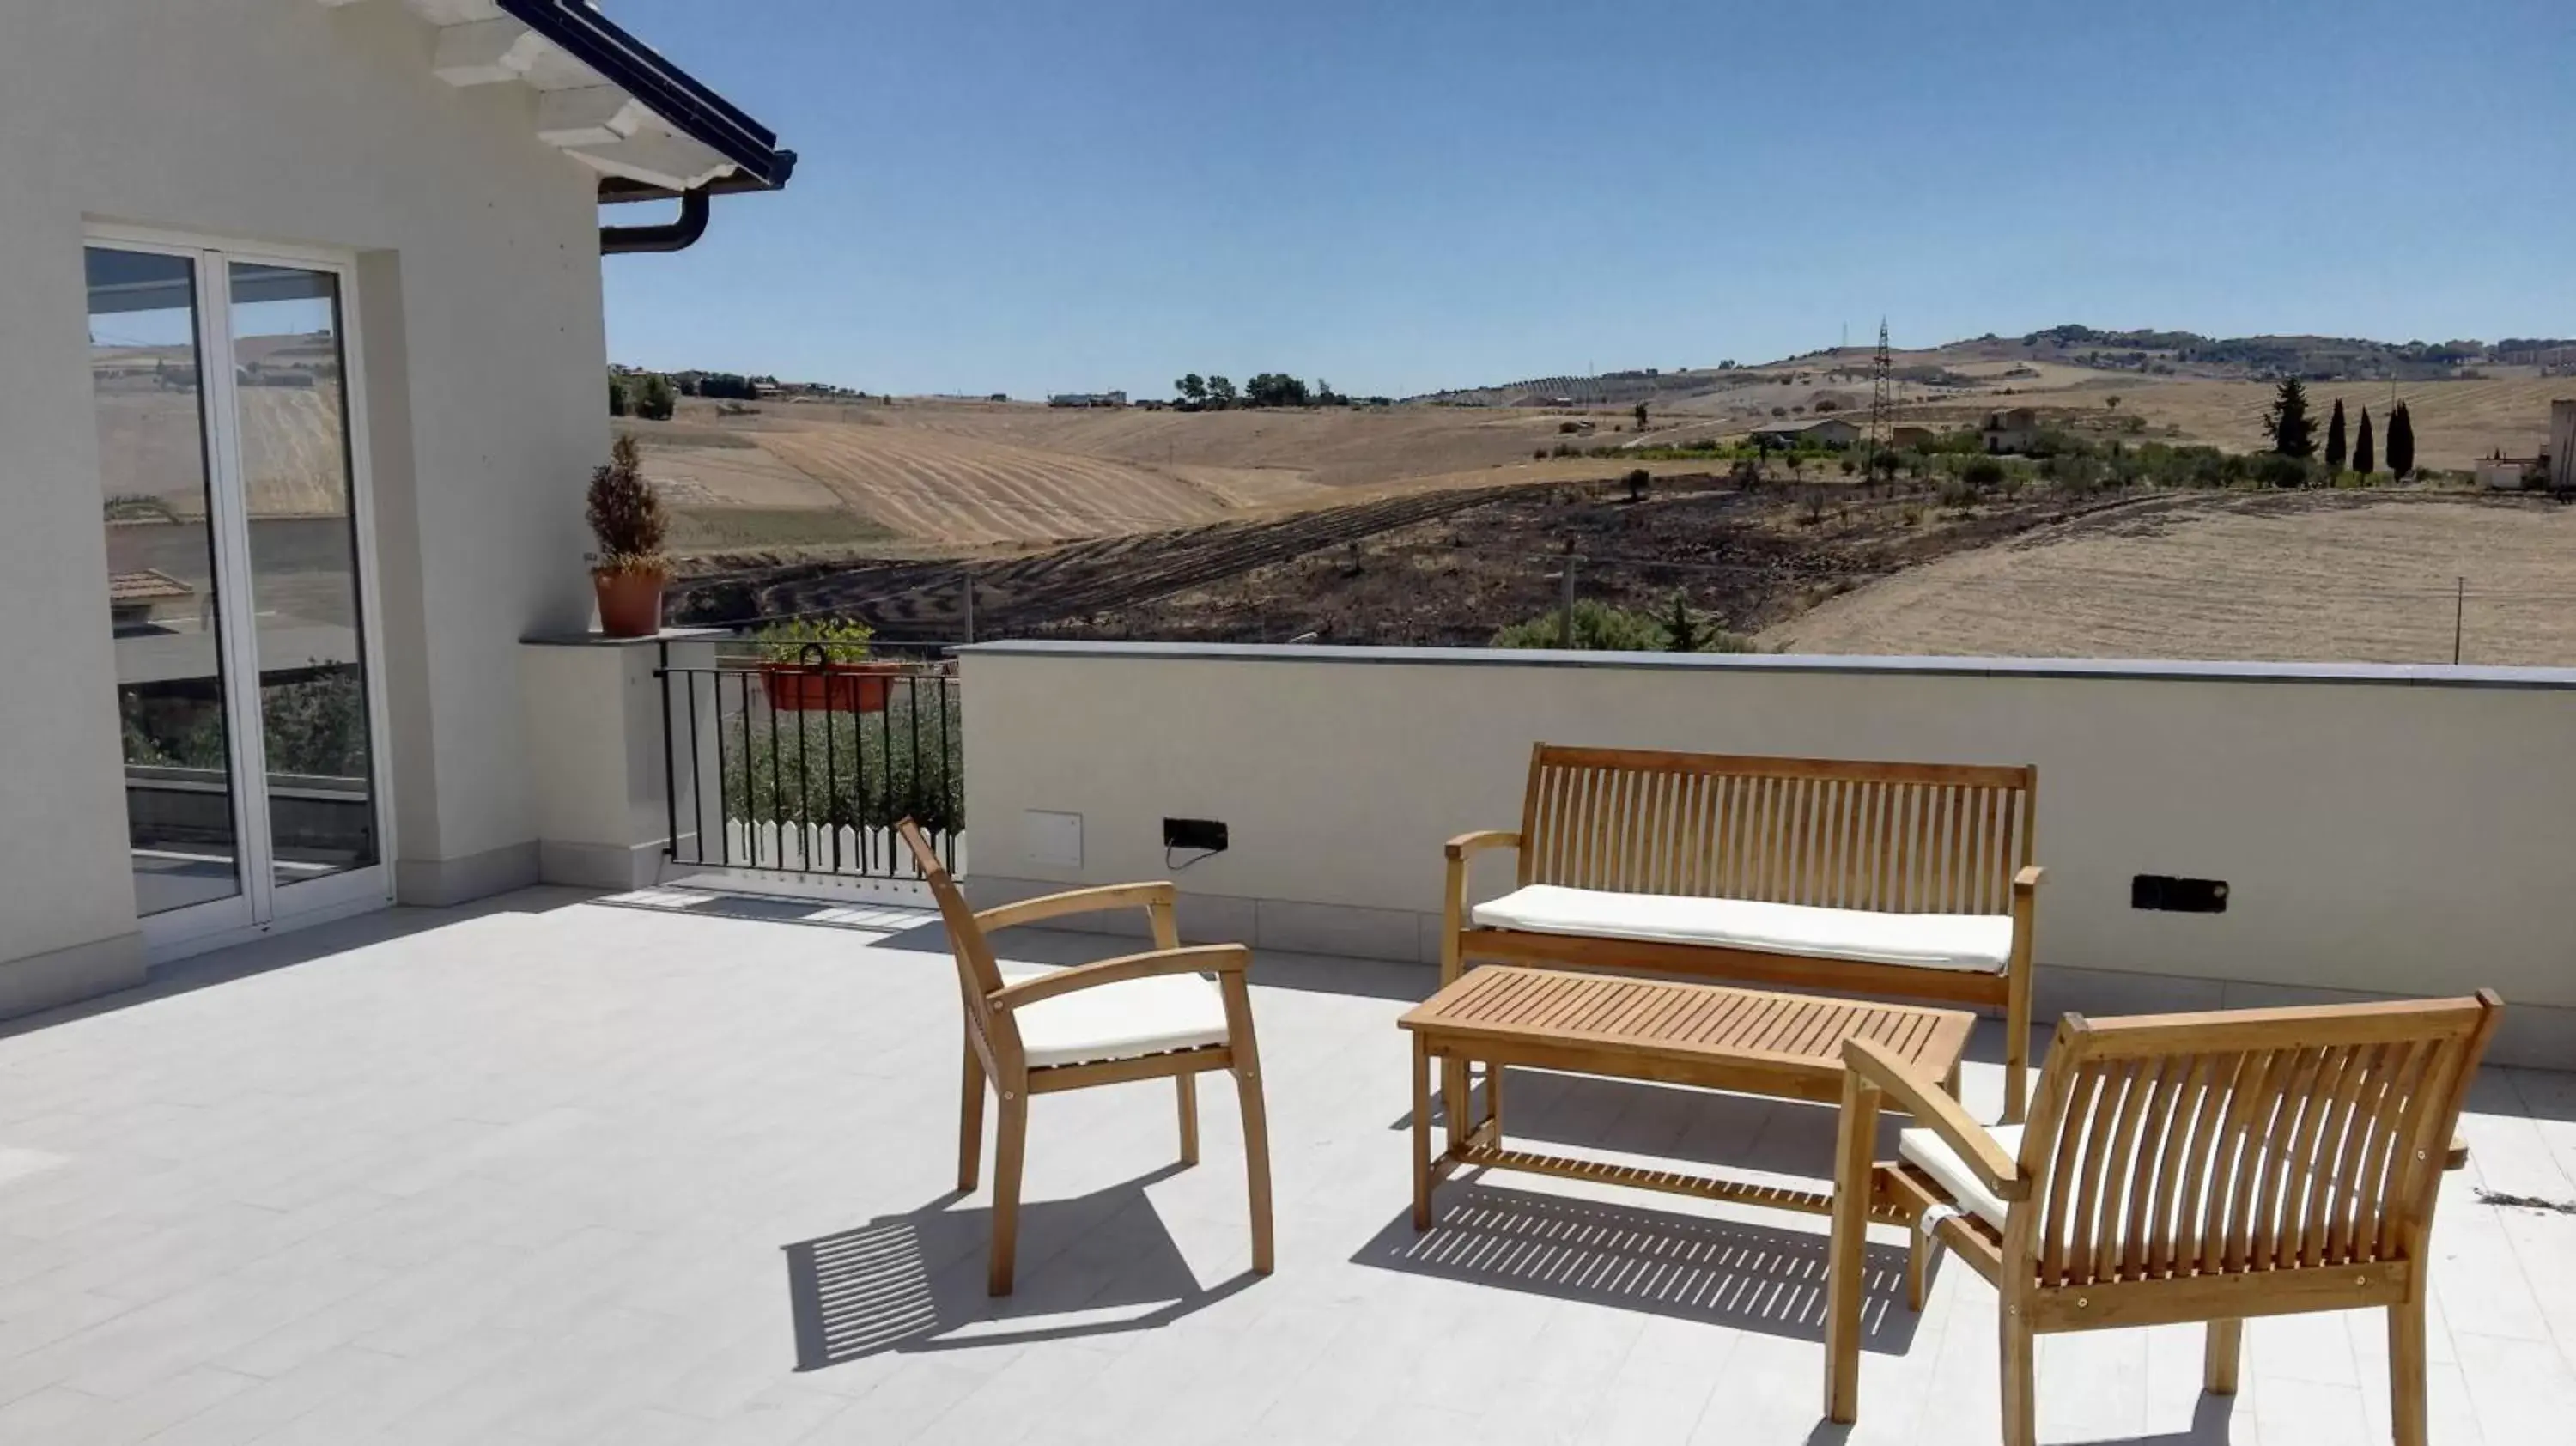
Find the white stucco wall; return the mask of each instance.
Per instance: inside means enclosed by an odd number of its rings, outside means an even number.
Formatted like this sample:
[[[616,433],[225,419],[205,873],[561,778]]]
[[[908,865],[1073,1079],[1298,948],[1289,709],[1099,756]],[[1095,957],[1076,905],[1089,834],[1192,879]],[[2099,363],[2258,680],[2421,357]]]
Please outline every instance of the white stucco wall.
[[[0,29],[0,391],[0,781],[0,962],[129,940],[135,927],[125,856],[95,437],[86,367],[83,226],[108,221],[356,251],[374,478],[397,827],[397,878],[405,893],[438,900],[532,879],[536,854],[523,763],[516,641],[526,631],[580,627],[588,612],[580,486],[607,443],[594,176],[533,135],[534,94],[519,86],[454,90],[430,73],[431,30],[399,5],[319,6],[308,0],[83,0],[77,4],[10,3]]]
[[[968,798],[979,871],[1001,890],[1174,876],[1200,929],[1295,948],[1434,958],[1444,839],[1474,828],[1516,828],[1533,741],[1784,755],[2038,765],[2038,858],[2049,870],[2036,941],[2044,967],[2240,985],[2241,1003],[2280,989],[2435,994],[2491,985],[2526,1006],[2576,1005],[2576,670],[2319,669],[2311,682],[2265,677],[2259,665],[2175,665],[2168,676],[2085,675],[2040,664],[1940,664],[1912,672],[1850,659],[1662,659],[1510,662],[1513,655],[1390,649],[1206,649],[1005,643],[967,650],[963,660]],[[2227,912],[2212,916],[2133,911],[2129,881],[2139,872],[2222,879],[2232,887]],[[1159,840],[1164,816],[1211,817],[1231,826],[1231,850],[1173,873]],[[1082,866],[1048,867],[1030,848],[1025,809],[1082,815]],[[1510,863],[1496,860],[1478,873],[1480,895],[1509,888]],[[2169,995],[2164,1008],[2218,1003],[2200,990]],[[2427,686],[2414,678],[2440,674],[2481,686]]]

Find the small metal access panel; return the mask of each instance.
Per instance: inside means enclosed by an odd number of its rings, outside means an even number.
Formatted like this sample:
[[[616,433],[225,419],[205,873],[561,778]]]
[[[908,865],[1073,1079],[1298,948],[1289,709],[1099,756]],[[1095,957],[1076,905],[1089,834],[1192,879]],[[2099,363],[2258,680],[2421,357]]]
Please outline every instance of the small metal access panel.
[[[2225,881],[2142,874],[2133,877],[2131,907],[2138,910],[2221,914],[2226,911],[2229,887]]]

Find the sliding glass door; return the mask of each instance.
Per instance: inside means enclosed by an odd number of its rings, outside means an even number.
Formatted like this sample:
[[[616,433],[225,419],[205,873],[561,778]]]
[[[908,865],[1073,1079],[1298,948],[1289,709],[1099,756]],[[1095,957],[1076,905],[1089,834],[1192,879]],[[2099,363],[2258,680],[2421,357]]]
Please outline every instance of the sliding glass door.
[[[216,248],[101,240],[88,250],[91,379],[99,434],[102,497],[133,886],[149,943],[167,947],[384,899],[382,788],[367,644],[368,626],[342,272],[329,264],[249,256]]]

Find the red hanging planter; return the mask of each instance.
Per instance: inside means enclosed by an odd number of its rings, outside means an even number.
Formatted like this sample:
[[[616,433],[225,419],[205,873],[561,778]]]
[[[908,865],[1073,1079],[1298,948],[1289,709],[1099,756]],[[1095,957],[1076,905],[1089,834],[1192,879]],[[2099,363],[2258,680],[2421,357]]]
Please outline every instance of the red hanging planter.
[[[819,664],[770,662],[761,665],[768,704],[773,711],[879,713],[886,709],[891,679],[900,673],[902,665],[894,662],[827,663]]]

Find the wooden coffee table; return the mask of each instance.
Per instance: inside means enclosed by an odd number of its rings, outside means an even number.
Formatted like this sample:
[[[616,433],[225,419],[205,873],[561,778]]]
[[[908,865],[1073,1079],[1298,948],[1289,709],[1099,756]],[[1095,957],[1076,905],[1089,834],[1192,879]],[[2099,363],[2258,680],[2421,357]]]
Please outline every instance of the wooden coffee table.
[[[1969,1012],[1546,969],[1493,966],[1472,970],[1399,1019],[1413,1035],[1414,1227],[1429,1229],[1433,1188],[1463,1166],[1511,1169],[1812,1213],[1831,1213],[1831,1195],[1826,1193],[1506,1149],[1502,1137],[1503,1072],[1513,1065],[1829,1103],[1841,1098],[1843,1041],[1870,1038],[1956,1097],[1959,1059],[1975,1018]],[[1431,1060],[1441,1060],[1443,1093],[1450,1101],[1446,1150],[1435,1158],[1431,1148]],[[1472,1061],[1487,1065],[1486,1110],[1480,1122],[1467,1120],[1465,1070]]]

